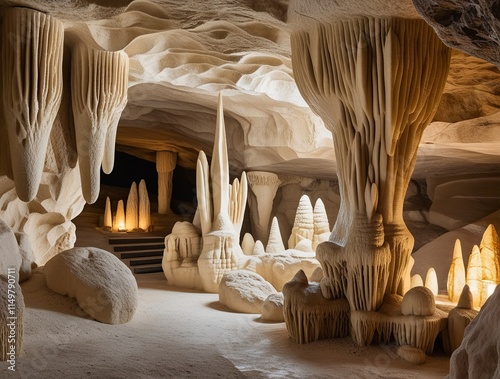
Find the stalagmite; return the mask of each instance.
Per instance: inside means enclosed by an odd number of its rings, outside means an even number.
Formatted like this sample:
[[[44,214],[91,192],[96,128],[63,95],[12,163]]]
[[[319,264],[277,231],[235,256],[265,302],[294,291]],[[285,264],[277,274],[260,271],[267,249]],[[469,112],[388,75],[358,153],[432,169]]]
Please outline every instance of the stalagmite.
[[[265,254],[265,249],[261,241],[259,240],[258,239],[255,243],[252,256],[253,255],[257,255],[256,256],[260,255]]]
[[[473,297],[473,302],[474,308],[479,308],[483,302],[481,298],[482,290],[482,279],[483,275],[482,271],[481,256],[479,248],[477,245],[474,245],[471,254],[469,257],[467,268],[467,277],[466,282],[469,287]]]
[[[146,184],[144,179],[142,179],[139,184],[138,194],[139,198],[139,228],[145,231],[149,231],[151,224],[150,207],[150,203],[148,194]]]
[[[156,154],[156,167],[158,174],[158,214],[167,214],[172,212],[170,209],[170,204],[172,193],[172,179],[177,160],[177,154],[169,151],[158,151]]]
[[[35,197],[41,180],[50,133],[61,102],[63,82],[62,71],[64,27],[62,23],[48,15],[28,8],[13,7],[6,9],[3,19],[1,53],[1,75],[3,111],[5,122],[0,127],[6,129],[9,141],[3,141],[1,148],[5,149],[10,146],[10,158],[12,170],[6,169],[7,173],[13,172],[18,197],[24,201],[30,201]],[[5,129],[0,135],[5,136]]]
[[[119,51],[115,52],[101,51],[86,46],[82,43],[77,43],[72,50],[72,69],[71,74],[72,102],[79,164],[84,198],[89,203],[96,202],[99,192],[101,163],[104,173],[109,173],[113,170],[116,133],[121,113],[127,103],[128,69],[128,57],[126,53]]]
[[[127,200],[126,209],[126,227],[127,231],[132,231],[139,228],[139,201],[136,182],[133,182],[131,186]]]
[[[314,233],[312,241],[312,248],[314,252],[317,246],[321,243],[327,241],[331,232],[326,211],[324,204],[322,200],[318,198],[314,206],[313,215],[314,229]]]
[[[416,274],[411,277],[411,281],[410,288],[418,287],[420,286],[424,286],[424,283],[422,277],[418,274]]]
[[[500,283],[500,241],[494,226],[491,223],[484,232],[480,245],[480,250],[482,266],[482,279],[496,283]]]
[[[302,195],[299,201],[299,204],[296,213],[294,223],[291,234],[288,241],[288,248],[291,249],[295,248],[298,243],[304,239],[312,241],[314,234],[314,224],[313,209],[309,197],[306,195]]]
[[[425,287],[429,289],[435,297],[436,296],[438,295],[438,282],[437,275],[435,269],[432,267],[428,269],[425,281]]]
[[[242,172],[241,181],[235,180],[231,186],[229,182],[229,168],[223,110],[222,97],[219,93],[215,138],[210,169],[204,152],[200,151],[197,163],[197,178],[196,182],[198,207],[202,232],[203,244],[202,251],[198,262],[198,266],[203,286],[206,292],[218,293],[218,286],[225,273],[242,268],[248,259],[243,253],[239,244],[239,238],[247,201],[247,183],[246,174]]]
[[[114,223],[113,224],[113,229],[117,231],[124,231],[126,230],[125,219],[125,209],[123,200],[119,200],[117,205],[116,218]]]
[[[465,269],[462,252],[460,240],[458,238],[455,243],[452,261],[448,275],[447,286],[448,297],[451,301],[456,303],[458,301],[461,294],[466,283],[466,278]]]
[[[104,216],[104,220],[103,225],[105,229],[110,230],[112,227],[112,219],[111,202],[109,197],[107,197],[106,200]]]
[[[268,172],[258,171],[252,171],[247,174],[248,183],[251,190],[249,194],[248,199],[252,224],[253,232],[256,239],[261,240],[265,245],[268,241],[268,234],[270,217],[273,206],[273,201],[277,190],[281,182],[276,174]]]
[[[282,239],[278,221],[275,216],[272,221],[271,227],[269,235],[269,239],[268,243],[266,247],[266,253],[276,254],[277,253],[284,253],[285,249]]]
[[[445,84],[449,66],[450,52],[425,22],[416,19],[363,17],[339,21],[329,24],[317,23],[306,30],[293,32],[291,39],[294,75],[302,95],[316,114],[320,115],[333,135],[339,180],[341,201],[338,217],[329,240],[317,246],[316,254],[324,269],[324,276],[321,285],[323,295],[328,298],[347,297],[352,310],[376,310],[381,306],[384,295],[400,293],[413,245],[413,239],[403,220],[402,213],[405,193],[415,164],[418,145],[425,127],[432,120]]]
[[[253,251],[256,243],[253,237],[250,233],[245,233],[241,244],[242,250],[245,255],[253,255]]]

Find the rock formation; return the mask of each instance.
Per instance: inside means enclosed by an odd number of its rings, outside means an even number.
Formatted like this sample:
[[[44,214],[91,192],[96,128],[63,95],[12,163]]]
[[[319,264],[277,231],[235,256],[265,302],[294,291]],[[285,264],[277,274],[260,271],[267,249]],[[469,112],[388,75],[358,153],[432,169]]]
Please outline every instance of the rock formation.
[[[425,287],[429,289],[435,297],[438,295],[439,288],[438,287],[438,282],[436,273],[435,269],[431,267],[428,271],[426,276],[425,283]]]
[[[473,302],[474,308],[479,308],[484,302],[482,299],[482,279],[483,275],[482,272],[482,268],[481,257],[479,248],[476,244],[472,250],[471,254],[468,261],[466,276],[466,283],[470,289],[470,290],[473,295]]]
[[[142,179],[139,184],[138,194],[139,200],[139,215],[138,224],[139,228],[145,231],[149,231],[151,225],[150,204],[148,193],[145,181],[146,180]]]
[[[281,238],[281,234],[278,221],[275,216],[272,221],[269,236],[268,242],[265,251],[270,254],[279,253],[284,253],[285,249],[283,242]]]
[[[119,51],[115,52],[101,51],[80,43],[74,46],[72,52],[72,69],[71,73],[72,103],[78,155],[83,194],[85,199],[89,203],[94,203],[97,199],[100,187],[100,173],[101,165],[104,172],[111,173],[114,163],[114,151],[117,128],[120,116],[127,103],[128,65],[128,56],[123,52]]]
[[[314,233],[312,243],[312,250],[316,252],[316,247],[321,243],[327,241],[329,237],[331,232],[329,224],[327,215],[323,201],[321,199],[317,199],[316,204],[315,202],[313,213],[314,229]]]
[[[63,72],[62,68],[64,28],[62,22],[50,16],[28,8],[8,8],[4,14],[2,26],[1,75],[3,110],[5,122],[0,128],[6,128],[10,147],[10,160],[17,193],[20,199],[27,202],[34,198],[41,182],[47,148],[52,127],[60,106],[63,87]],[[6,158],[8,151],[2,153],[2,159]]]
[[[458,302],[460,296],[466,283],[466,276],[460,240],[457,239],[454,247],[452,264],[451,264],[448,276],[447,285],[447,291],[449,299],[454,303]]]
[[[239,239],[247,198],[247,181],[244,171],[241,177],[241,182],[236,179],[230,187],[229,180],[229,171],[222,97],[219,93],[219,101],[216,128],[216,134],[210,169],[210,173],[207,158],[202,150],[199,155],[197,167],[197,190],[198,208],[200,216],[203,244],[202,252],[198,260],[198,265],[204,289],[208,292],[217,292],[220,281],[225,273],[242,268],[245,263],[245,257],[239,244]]]
[[[314,218],[313,209],[309,198],[307,195],[303,195],[300,199],[297,209],[294,223],[291,234],[288,240],[288,248],[291,249],[295,248],[300,241],[304,240],[308,240],[312,241],[314,236]]]
[[[125,223],[125,227],[127,231],[132,231],[139,228],[139,199],[136,182],[132,182],[130,190],[127,200],[126,206]]]
[[[104,214],[103,225],[104,229],[110,231],[112,227],[112,219],[113,217],[111,209],[111,201],[109,197],[106,197],[105,210]]]
[[[177,160],[177,154],[169,151],[160,151],[156,153],[156,166],[158,174],[158,214],[164,214],[171,213],[170,204],[172,193],[172,179]]]
[[[249,206],[252,224],[253,232],[256,239],[261,240],[263,244],[267,243],[269,228],[269,223],[271,214],[273,207],[273,200],[281,182],[276,174],[268,172],[252,171],[247,173],[248,184],[251,191],[248,197]]]
[[[119,200],[117,205],[117,209],[114,222],[113,223],[113,228],[115,231],[119,231],[123,232],[126,231],[126,217],[125,208],[123,200]]]
[[[84,248],[78,247],[60,253],[47,262],[44,268],[44,273],[48,287],[55,292],[76,299],[79,305],[89,316],[98,321],[110,324],[121,324],[131,320],[137,307],[138,290],[136,280],[127,266],[110,252],[93,247]]]

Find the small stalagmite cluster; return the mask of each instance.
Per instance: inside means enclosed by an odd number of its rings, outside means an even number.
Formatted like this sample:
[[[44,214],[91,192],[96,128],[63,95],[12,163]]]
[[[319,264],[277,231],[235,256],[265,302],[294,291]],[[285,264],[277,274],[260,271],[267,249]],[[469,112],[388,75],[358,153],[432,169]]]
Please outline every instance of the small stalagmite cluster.
[[[135,181],[132,183],[125,207],[123,200],[119,200],[117,204],[117,209],[113,218],[110,199],[107,197],[106,202],[103,227],[104,231],[125,232],[141,232],[147,232],[152,230],[153,226],[151,221],[150,208],[150,202],[145,181],[142,179],[139,184],[139,190]]]
[[[494,291],[497,285],[500,284],[500,240],[495,228],[491,223],[485,230],[479,246],[474,245],[468,260],[467,268],[465,269],[460,241],[456,241],[453,254],[453,259],[449,271],[447,284],[448,296],[452,302],[458,302],[460,294],[466,284],[469,288],[473,299],[473,308],[480,308]]]

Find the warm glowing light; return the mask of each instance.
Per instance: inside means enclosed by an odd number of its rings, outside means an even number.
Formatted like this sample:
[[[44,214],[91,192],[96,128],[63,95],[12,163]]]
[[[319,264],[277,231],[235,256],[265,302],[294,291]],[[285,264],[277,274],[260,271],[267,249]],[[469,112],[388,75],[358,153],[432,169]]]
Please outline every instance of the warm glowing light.
[[[492,295],[495,290],[497,285],[498,284],[493,281],[487,280],[482,280],[482,292],[481,297],[483,305],[485,301]]]
[[[119,231],[126,231],[125,222],[125,214],[124,203],[121,199],[118,203],[116,215],[116,222],[115,220],[116,225],[116,229]]]

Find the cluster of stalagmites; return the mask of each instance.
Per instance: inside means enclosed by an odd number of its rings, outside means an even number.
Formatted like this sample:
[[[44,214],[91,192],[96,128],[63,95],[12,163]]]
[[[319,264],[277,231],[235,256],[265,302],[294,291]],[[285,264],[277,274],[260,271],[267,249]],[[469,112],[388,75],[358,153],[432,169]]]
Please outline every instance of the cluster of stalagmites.
[[[5,10],[2,27],[1,61],[2,105],[5,122],[0,123],[2,165],[2,174],[8,174],[15,182],[17,194],[24,201],[31,201],[35,196],[39,187],[52,128],[62,102],[63,88],[69,88],[69,83],[64,83],[66,74],[70,77],[71,93],[72,116],[65,126],[74,135],[71,148],[77,152],[84,198],[89,204],[96,201],[99,191],[101,164],[104,172],[109,173],[113,169],[116,131],[120,115],[126,104],[128,76],[128,56],[122,52],[100,51],[79,41],[73,45],[69,56],[71,67],[68,73],[63,71],[64,39],[63,23],[47,15],[31,9],[15,7]]]
[[[141,180],[138,188],[136,182],[132,183],[127,200],[126,208],[122,199],[118,201],[116,211],[113,216],[111,205],[111,201],[108,196],[106,201],[103,224],[104,231],[123,232],[144,232],[151,231],[153,227],[151,220],[150,207],[150,202],[145,181]]]
[[[259,172],[252,172],[247,176],[244,172],[240,180],[236,179],[230,185],[222,100],[219,96],[219,103],[214,148],[210,165],[204,152],[200,152],[197,168],[197,187],[198,209],[193,222],[178,222],[165,240],[165,249],[162,266],[166,277],[171,285],[219,293],[223,303],[234,310],[259,313],[267,296],[274,295],[301,269],[310,274],[320,266],[315,257],[313,246],[328,239],[329,227],[325,208],[321,200],[317,201],[313,210],[309,197],[305,195],[300,199],[294,225],[287,250],[283,242],[277,218],[273,218],[269,227],[273,199],[280,182],[276,174]],[[254,224],[261,235],[264,227],[269,228],[263,238],[266,244],[247,233],[240,242],[240,233],[248,195],[247,184],[253,195]],[[275,298],[267,304],[267,310],[277,303]],[[249,282],[266,284],[249,286]]]

